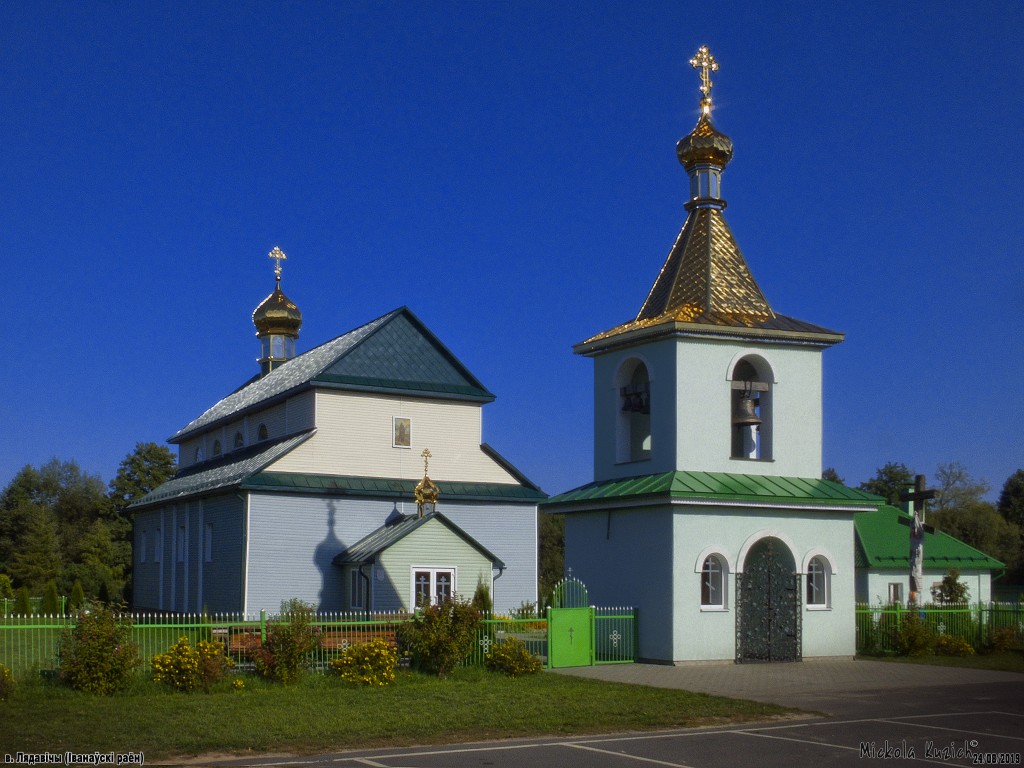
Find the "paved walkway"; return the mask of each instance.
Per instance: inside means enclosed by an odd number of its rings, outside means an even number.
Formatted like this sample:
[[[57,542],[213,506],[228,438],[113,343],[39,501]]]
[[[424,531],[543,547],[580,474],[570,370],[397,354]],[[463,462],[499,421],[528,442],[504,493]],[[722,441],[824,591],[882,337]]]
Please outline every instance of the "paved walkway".
[[[676,666],[645,664],[606,665],[558,670],[559,673],[625,683],[682,689],[735,698],[742,698],[833,714],[853,714],[883,697],[888,693],[905,696],[908,690],[957,685],[990,685],[1000,683],[1018,683],[1024,689],[1024,675],[1015,673],[914,664],[861,660],[830,660],[780,664],[707,664]]]

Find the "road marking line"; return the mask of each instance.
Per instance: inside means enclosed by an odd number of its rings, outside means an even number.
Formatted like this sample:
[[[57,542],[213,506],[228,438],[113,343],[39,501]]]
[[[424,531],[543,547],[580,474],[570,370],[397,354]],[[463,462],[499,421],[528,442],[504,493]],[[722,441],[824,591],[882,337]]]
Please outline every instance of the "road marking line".
[[[625,753],[606,750],[596,748],[577,743],[565,743],[561,745],[565,747],[595,752],[601,754],[614,756],[658,765],[667,766],[671,768],[692,768],[686,764],[669,762]]]
[[[923,728],[929,728],[967,734],[969,735],[982,737],[1007,739],[1020,741],[1024,741],[1024,737],[1017,737],[1006,735],[1002,735],[990,732],[981,732],[964,729],[945,726],[901,721],[897,722],[886,719],[876,719],[875,722],[897,724]]]

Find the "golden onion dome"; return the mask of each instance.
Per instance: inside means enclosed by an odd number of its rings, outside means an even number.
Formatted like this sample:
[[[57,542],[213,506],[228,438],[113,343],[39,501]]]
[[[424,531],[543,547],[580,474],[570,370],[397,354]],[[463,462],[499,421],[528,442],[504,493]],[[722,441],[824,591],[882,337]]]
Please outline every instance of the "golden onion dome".
[[[714,165],[724,168],[733,157],[733,144],[730,138],[716,129],[712,123],[709,114],[710,109],[705,109],[692,132],[677,142],[677,155],[681,163],[688,171],[698,165]]]
[[[274,291],[254,310],[252,320],[257,329],[257,335],[279,334],[297,336],[302,322],[302,315],[296,304],[282,292],[279,280]]]

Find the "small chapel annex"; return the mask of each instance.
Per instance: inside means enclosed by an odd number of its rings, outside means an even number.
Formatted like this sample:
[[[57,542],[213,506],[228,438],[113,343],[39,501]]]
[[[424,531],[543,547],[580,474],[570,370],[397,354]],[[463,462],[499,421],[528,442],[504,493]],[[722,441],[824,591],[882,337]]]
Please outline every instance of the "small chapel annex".
[[[490,446],[482,442],[482,407],[495,398],[408,308],[401,307],[297,356],[301,311],[281,290],[281,250],[274,248],[276,287],[252,314],[260,344],[260,373],[168,438],[178,447],[179,469],[176,476],[133,504],[133,600],[135,609],[178,612],[277,612],[284,601],[297,597],[323,611],[410,611],[424,599],[435,601],[457,595],[469,600],[480,583],[490,588],[495,610],[506,610],[537,599],[537,503],[546,495]]]
[[[677,155],[690,180],[686,220],[636,317],[575,345],[574,352],[594,360],[594,481],[543,502],[542,510],[565,517],[565,563],[600,605],[636,605],[639,614],[638,657],[651,661],[792,661],[810,657],[851,656],[855,653],[854,515],[878,507],[882,499],[822,479],[822,351],[842,341],[844,334],[777,313],[758,286],[724,216],[721,177],[733,154],[733,142],[712,124],[711,73],[719,67],[705,46],[690,63],[701,72],[701,113],[695,128],[677,144]]]

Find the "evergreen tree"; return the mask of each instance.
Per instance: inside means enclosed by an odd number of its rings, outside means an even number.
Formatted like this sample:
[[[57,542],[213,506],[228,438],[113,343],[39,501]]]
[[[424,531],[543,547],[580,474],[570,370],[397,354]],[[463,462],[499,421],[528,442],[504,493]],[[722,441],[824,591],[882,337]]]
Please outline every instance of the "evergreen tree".
[[[898,462],[889,462],[877,470],[875,476],[869,480],[861,483],[859,489],[886,498],[886,503],[893,506],[902,507],[902,502],[898,499],[901,492],[914,485],[915,475],[905,464]]]
[[[85,594],[81,582],[75,579],[71,592],[69,600],[69,609],[73,612],[79,609],[85,601]]]
[[[31,519],[28,529],[22,538],[19,549],[9,567],[11,574],[18,583],[38,594],[42,591],[47,581],[60,577],[62,563],[56,525],[48,510],[36,508],[36,513]]]
[[[110,483],[110,496],[116,513],[122,514],[130,504],[155,489],[176,473],[176,459],[169,449],[152,442],[136,444],[134,451],[123,459],[114,478]]]
[[[40,608],[40,614],[47,616],[57,616],[60,612],[60,601],[55,579],[51,579],[46,583]]]
[[[999,498],[997,508],[1000,515],[1005,519],[1020,526],[1024,526],[1024,469],[1019,469],[1004,482]]]
[[[27,586],[21,586],[16,593],[13,613],[16,615],[28,616],[32,614],[31,600]]]

